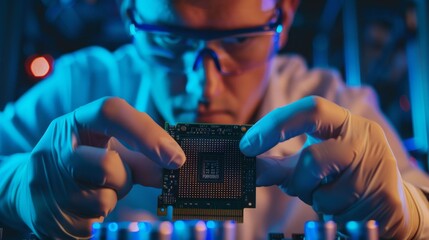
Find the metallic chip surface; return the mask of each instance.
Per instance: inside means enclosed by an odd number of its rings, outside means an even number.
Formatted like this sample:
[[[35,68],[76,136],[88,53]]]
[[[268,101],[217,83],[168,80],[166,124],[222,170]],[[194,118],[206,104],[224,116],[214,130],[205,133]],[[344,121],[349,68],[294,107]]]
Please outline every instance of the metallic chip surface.
[[[238,222],[243,222],[243,208],[254,208],[256,204],[256,170],[255,157],[245,157],[239,149],[239,142],[251,125],[190,124],[186,122],[173,125],[166,124],[165,129],[179,144],[185,153],[187,161],[180,169],[172,170],[164,169],[162,193],[158,199],[158,216],[167,216],[167,206],[173,206],[173,220],[184,219],[217,220],[234,220]]]

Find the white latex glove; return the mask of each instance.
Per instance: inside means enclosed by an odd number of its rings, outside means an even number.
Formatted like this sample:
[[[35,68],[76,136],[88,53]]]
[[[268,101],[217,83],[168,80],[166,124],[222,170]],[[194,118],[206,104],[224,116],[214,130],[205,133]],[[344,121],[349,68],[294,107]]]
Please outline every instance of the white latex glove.
[[[288,195],[297,196],[306,203],[312,206],[315,211],[322,214],[333,215],[333,220],[341,224],[351,220],[363,221],[374,219],[379,223],[380,236],[384,238],[403,239],[415,239],[421,226],[419,213],[411,192],[416,193],[416,189],[409,184],[403,182],[397,167],[395,158],[389,146],[381,127],[374,122],[352,114],[348,111],[329,101],[319,97],[306,97],[289,105],[276,109],[265,116],[252,127],[241,140],[240,147],[244,155],[255,156],[265,152],[277,144],[298,135],[306,133],[309,139],[298,156],[282,159],[261,155],[257,159],[257,182],[258,186],[279,185]]]
[[[60,239],[89,238],[91,234],[91,227],[94,222],[101,222],[113,209],[118,201],[128,193],[135,182],[148,186],[161,186],[162,167],[171,168],[177,168],[185,162],[185,156],[179,145],[145,113],[138,112],[124,101],[117,98],[104,98],[82,107],[73,112],[53,121],[33,151],[30,158],[22,164],[13,178],[19,178],[19,185],[15,201],[17,213],[25,224],[41,239]],[[128,148],[124,147],[116,138],[127,143]]]

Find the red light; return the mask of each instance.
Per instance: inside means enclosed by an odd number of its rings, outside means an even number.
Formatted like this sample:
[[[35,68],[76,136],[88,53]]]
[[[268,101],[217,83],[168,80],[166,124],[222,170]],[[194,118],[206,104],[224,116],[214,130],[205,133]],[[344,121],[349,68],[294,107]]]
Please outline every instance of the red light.
[[[30,69],[34,77],[42,77],[46,76],[50,69],[50,67],[49,63],[45,57],[38,57],[34,59],[33,60],[30,65]]]
[[[32,56],[27,59],[26,64],[26,68],[29,75],[35,79],[40,79],[44,78],[50,74],[52,70],[53,58],[49,55],[44,55],[42,56]]]
[[[407,96],[403,95],[400,98],[400,108],[405,112],[406,112],[410,111],[411,105],[410,107],[410,103]]]

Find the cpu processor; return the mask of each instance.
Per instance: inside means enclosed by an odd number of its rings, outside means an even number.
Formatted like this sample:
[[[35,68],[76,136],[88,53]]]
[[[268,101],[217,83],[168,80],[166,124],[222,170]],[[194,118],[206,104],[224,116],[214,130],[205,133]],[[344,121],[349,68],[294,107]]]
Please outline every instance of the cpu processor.
[[[167,123],[165,129],[179,144],[185,153],[187,161],[181,168],[173,170],[164,169],[162,192],[158,199],[158,208],[157,212],[159,216],[167,216],[167,206],[173,206],[173,220],[186,219],[213,220],[234,220],[238,222],[243,222],[243,214],[244,208],[256,208],[256,168],[255,157],[247,157],[240,152],[239,143],[242,137],[250,127],[250,125],[226,125],[216,124],[182,123],[171,125]]]

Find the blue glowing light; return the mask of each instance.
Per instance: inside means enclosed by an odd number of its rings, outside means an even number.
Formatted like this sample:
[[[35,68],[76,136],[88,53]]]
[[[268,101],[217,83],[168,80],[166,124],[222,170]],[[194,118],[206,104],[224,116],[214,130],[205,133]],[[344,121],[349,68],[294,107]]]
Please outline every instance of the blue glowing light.
[[[145,222],[139,222],[138,225],[139,230],[143,232],[150,232],[151,228],[151,225],[149,223]]]
[[[209,228],[215,228],[216,227],[216,223],[213,221],[207,221],[206,225],[208,229]]]
[[[355,221],[351,221],[346,224],[346,228],[350,231],[360,230],[359,229],[359,224]]]
[[[278,25],[276,29],[277,34],[278,33],[281,33],[283,29],[283,26],[282,25]]]
[[[361,82],[359,52],[359,46],[357,32],[357,27],[356,4],[356,0],[351,0],[347,1],[344,1],[343,11],[343,22],[344,40],[345,68],[346,82],[348,86],[353,87],[357,87],[361,86]]]
[[[108,226],[109,231],[114,232],[118,231],[118,227],[119,228],[117,223],[110,223]]]
[[[407,53],[409,81],[410,93],[411,111],[412,115],[414,138],[411,142],[405,142],[408,151],[416,150],[427,151],[429,143],[428,136],[425,134],[428,132],[426,123],[427,119],[425,112],[425,101],[424,80],[422,72],[423,69],[420,68],[419,61],[420,51],[418,45],[416,41],[409,41],[407,44]]]
[[[360,230],[360,224],[358,222],[354,221],[349,221],[351,222],[347,222],[346,227],[347,230],[352,240],[356,239],[360,239],[361,234],[362,234]]]
[[[134,36],[136,33],[136,28],[134,24],[130,24],[129,28],[129,32],[131,36]]]
[[[317,228],[317,226],[316,222],[312,221],[311,221],[307,223],[306,226],[308,228],[312,229]]]
[[[319,238],[318,226],[319,226],[318,222],[314,221],[307,221],[305,225],[305,232],[306,240],[318,240]]]
[[[178,221],[174,222],[174,227],[176,231],[184,231],[186,229],[186,225],[184,221]]]
[[[97,230],[101,228],[101,224],[97,222],[93,224],[92,227],[94,230]]]

